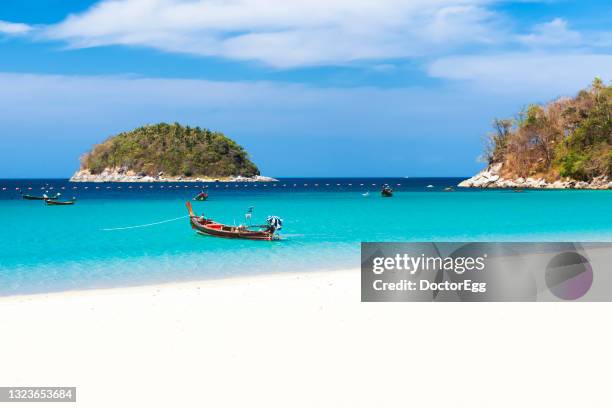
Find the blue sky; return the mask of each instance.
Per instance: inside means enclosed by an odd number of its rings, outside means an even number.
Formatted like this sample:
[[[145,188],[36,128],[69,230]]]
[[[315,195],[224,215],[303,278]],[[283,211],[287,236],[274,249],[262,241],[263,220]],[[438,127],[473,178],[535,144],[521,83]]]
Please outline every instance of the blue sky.
[[[599,74],[608,84],[612,78],[612,4],[608,1],[372,0],[159,0],[37,1],[3,0],[0,4],[0,177],[68,177],[78,166],[78,157],[96,143],[115,133],[148,123],[173,121],[222,131],[246,147],[264,174],[275,176],[464,176],[478,171],[483,137],[494,117],[512,116],[526,104],[573,94]]]

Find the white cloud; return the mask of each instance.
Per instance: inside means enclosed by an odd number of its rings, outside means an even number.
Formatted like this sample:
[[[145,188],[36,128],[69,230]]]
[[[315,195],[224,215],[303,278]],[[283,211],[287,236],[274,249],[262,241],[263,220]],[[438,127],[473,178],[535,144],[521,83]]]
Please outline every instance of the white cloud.
[[[236,0],[230,1],[208,0],[187,1],[183,0],[104,0],[83,13],[70,16],[60,23],[46,28],[41,32],[44,38],[67,41],[71,47],[91,47],[105,45],[129,45],[149,47],[166,51],[257,61],[276,67],[289,67],[328,64],[343,64],[357,60],[407,57],[432,54],[460,45],[492,42],[498,37],[493,26],[500,17],[488,9],[493,0],[289,0],[282,2],[275,0]]]
[[[441,58],[433,62],[428,68],[428,74],[435,77],[456,80],[465,80],[494,91],[500,91],[512,93],[529,93],[542,95],[549,99],[560,93],[571,93],[590,84],[594,77],[598,75],[608,81],[612,78],[612,55],[606,54],[554,54],[532,53],[516,53],[512,54],[465,56],[454,56]]]
[[[32,30],[32,27],[26,24],[9,22],[0,20],[0,34],[17,35],[26,33]]]
[[[519,41],[527,45],[535,47],[545,47],[558,46],[569,47],[579,45],[582,41],[582,36],[579,32],[569,29],[566,21],[560,18],[556,18],[549,22],[535,26],[533,32],[527,35],[518,36]]]

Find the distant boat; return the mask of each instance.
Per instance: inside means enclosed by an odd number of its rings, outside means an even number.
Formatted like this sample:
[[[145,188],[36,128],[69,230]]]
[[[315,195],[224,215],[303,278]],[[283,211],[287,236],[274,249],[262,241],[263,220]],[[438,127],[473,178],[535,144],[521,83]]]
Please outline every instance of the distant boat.
[[[453,192],[454,190],[454,188],[452,187],[448,187],[444,188],[444,191],[447,192]]]
[[[51,200],[55,200],[59,198],[61,194],[59,193],[52,197],[50,197],[45,194],[42,195],[44,196],[35,196],[26,194],[22,194],[22,198],[26,200],[46,200],[50,199]]]
[[[192,199],[195,201],[203,201],[207,200],[208,196],[208,194],[204,191],[202,189],[202,191]]]
[[[255,240],[265,240],[269,241],[279,239],[276,232],[282,228],[282,221],[279,217],[273,216],[268,217],[267,221],[267,225],[253,226],[231,226],[219,223],[211,219],[208,219],[203,216],[197,216],[193,211],[191,203],[187,201],[186,205],[189,212],[191,227],[199,234],[225,238],[231,238]]]
[[[382,197],[392,197],[393,195],[393,191],[391,187],[387,184],[385,184],[382,186],[381,193]]]
[[[71,205],[75,204],[76,200],[77,199],[73,197],[73,199],[69,201],[59,201],[51,199],[46,199],[45,202],[48,205]]]
[[[434,188],[434,185],[430,185],[432,184],[425,186],[428,188]]]
[[[363,197],[368,197],[370,195],[369,191],[362,194]]]

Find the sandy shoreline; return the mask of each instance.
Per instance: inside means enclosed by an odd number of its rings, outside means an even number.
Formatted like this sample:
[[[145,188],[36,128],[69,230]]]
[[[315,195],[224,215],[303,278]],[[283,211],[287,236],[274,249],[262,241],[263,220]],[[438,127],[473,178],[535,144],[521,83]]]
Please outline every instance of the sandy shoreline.
[[[369,304],[360,302],[360,276],[357,270],[280,274],[150,286],[6,297],[0,299],[0,315],[2,323],[0,385],[78,386],[76,406],[97,407],[121,406],[232,407],[377,407],[404,406],[435,407],[522,406],[527,400],[529,406],[603,406],[607,400],[607,376],[595,374],[595,369],[612,363],[608,349],[611,333],[606,322],[611,308],[606,304],[451,304],[409,303]]]

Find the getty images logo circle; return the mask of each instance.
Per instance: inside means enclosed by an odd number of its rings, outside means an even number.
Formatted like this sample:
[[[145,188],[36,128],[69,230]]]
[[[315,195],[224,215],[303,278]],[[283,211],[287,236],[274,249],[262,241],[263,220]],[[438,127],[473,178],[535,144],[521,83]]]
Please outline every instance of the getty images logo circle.
[[[586,294],[592,285],[593,281],[593,270],[588,260],[583,256],[575,252],[564,252],[552,258],[546,267],[545,281],[548,288],[553,294],[559,298],[566,300],[574,300],[579,298]]]

